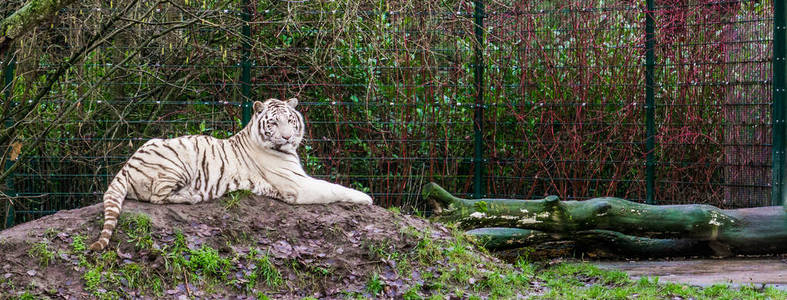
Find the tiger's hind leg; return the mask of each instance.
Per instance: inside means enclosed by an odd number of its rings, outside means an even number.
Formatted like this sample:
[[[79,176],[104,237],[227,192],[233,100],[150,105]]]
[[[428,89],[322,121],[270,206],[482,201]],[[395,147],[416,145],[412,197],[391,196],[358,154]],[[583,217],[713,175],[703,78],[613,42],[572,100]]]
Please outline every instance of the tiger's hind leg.
[[[148,200],[152,203],[156,204],[171,203],[188,203],[192,199],[186,199],[186,198],[183,192],[186,190],[184,181],[174,176],[167,175],[160,172],[158,176],[151,184],[150,190],[151,194]]]

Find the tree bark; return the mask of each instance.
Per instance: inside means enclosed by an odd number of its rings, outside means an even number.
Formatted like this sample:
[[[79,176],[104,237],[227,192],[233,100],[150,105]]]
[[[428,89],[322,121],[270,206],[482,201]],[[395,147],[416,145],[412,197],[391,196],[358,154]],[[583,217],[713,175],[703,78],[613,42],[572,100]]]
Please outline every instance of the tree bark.
[[[32,0],[21,8],[0,22],[0,50],[0,57],[8,50],[12,42],[45,20],[50,18],[56,14],[56,12],[74,2],[76,0]]]
[[[596,198],[584,201],[560,201],[555,195],[539,200],[488,199],[472,200],[455,197],[436,184],[430,183],[422,188],[423,196],[434,206],[438,220],[458,223],[461,228],[474,230],[468,233],[478,236],[491,250],[529,245],[546,241],[572,240],[584,248],[601,248],[624,255],[648,256],[705,255],[729,256],[739,254],[770,254],[787,252],[787,215],[781,207],[766,207],[726,210],[707,205],[667,205],[659,206],[643,204],[612,197]]]

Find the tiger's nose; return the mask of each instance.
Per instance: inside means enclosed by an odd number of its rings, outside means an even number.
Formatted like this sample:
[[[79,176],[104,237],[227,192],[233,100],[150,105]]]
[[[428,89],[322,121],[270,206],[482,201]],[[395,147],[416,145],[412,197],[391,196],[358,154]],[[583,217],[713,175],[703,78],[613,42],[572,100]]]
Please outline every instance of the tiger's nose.
[[[291,138],[292,134],[284,134],[284,132],[281,136],[283,139],[288,140]]]

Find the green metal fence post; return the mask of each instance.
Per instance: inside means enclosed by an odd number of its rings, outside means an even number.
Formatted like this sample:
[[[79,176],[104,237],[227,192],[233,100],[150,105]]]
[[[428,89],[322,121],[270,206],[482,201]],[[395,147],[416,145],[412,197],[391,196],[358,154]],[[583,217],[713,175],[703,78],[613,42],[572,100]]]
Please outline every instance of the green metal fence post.
[[[645,71],[646,83],[645,89],[646,97],[645,109],[647,138],[646,136],[646,203],[651,204],[655,204],[654,194],[655,182],[655,158],[654,154],[655,142],[654,138],[655,132],[655,126],[654,117],[655,113],[654,80],[655,55],[654,50],[654,5],[653,0],[647,0],[646,25],[646,67]]]
[[[242,0],[243,10],[242,14],[243,16],[242,37],[241,35],[242,43],[242,53],[243,57],[241,65],[241,83],[242,105],[242,125],[245,126],[250,121],[252,112],[251,91],[250,81],[251,75],[250,50],[251,34],[250,25],[251,11],[251,7],[248,0]]]
[[[484,15],[484,4],[482,0],[474,0],[475,8],[474,15],[475,35],[476,41],[475,46],[474,73],[476,96],[475,102],[474,125],[474,198],[480,198],[484,197],[484,173],[485,163],[484,159],[483,134],[484,95],[483,84],[484,69],[483,66],[483,53],[484,49],[483,45],[484,39],[483,23]]]
[[[787,134],[785,124],[785,118],[787,115],[787,90],[787,47],[787,6],[784,1],[774,1],[774,17],[773,48],[772,69],[773,67],[772,114],[773,121],[772,130],[773,145],[772,148],[773,162],[772,171],[772,205],[784,205],[787,211],[787,203],[784,198],[787,197],[787,190],[785,190],[786,178],[784,173],[785,165],[785,138]]]
[[[15,69],[15,58],[13,55],[9,55],[10,60],[3,72],[4,76],[4,80],[3,89],[5,90],[4,101],[12,101],[12,85]],[[7,208],[7,217],[5,221],[4,228],[9,228],[15,224],[15,213],[13,205],[9,201]],[[12,173],[6,178],[6,194],[15,197],[19,195],[15,192],[14,183],[14,174]],[[13,164],[10,160],[6,159],[4,168],[6,169],[10,168]],[[8,127],[12,126],[13,120],[8,118],[5,122],[5,126]]]

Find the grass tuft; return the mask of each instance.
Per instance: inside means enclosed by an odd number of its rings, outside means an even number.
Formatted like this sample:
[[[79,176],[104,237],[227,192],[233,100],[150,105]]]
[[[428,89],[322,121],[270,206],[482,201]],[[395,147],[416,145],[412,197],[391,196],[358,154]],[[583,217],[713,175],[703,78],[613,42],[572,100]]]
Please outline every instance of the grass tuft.
[[[271,261],[269,256],[267,254],[259,254],[258,249],[251,249],[251,250],[246,258],[254,264],[253,270],[247,277],[248,281],[246,289],[251,291],[256,283],[261,281],[270,288],[277,288],[283,284],[283,280],[280,272]]]
[[[187,267],[195,271],[202,272],[202,274],[214,276],[224,276],[231,265],[230,260],[221,257],[216,249],[204,245],[200,248],[195,250],[190,250],[190,258],[187,263]]]
[[[86,238],[84,235],[75,235],[72,237],[71,248],[72,253],[81,253],[87,250],[87,247],[85,242]]]
[[[128,242],[134,242],[137,249],[152,249],[153,244],[153,240],[151,236],[151,229],[152,225],[150,216],[143,213],[138,213],[134,214],[130,213],[122,213],[119,218],[119,223],[120,227],[126,234],[129,238]]]
[[[56,256],[55,252],[49,249],[49,245],[47,241],[42,241],[32,245],[28,253],[30,257],[38,259],[39,265],[42,267],[46,267],[55,260]]]
[[[383,291],[384,285],[384,284],[382,280],[376,272],[375,272],[367,282],[366,287],[366,292],[367,292],[373,295],[378,295]]]
[[[229,210],[237,207],[240,202],[240,200],[252,195],[252,192],[248,190],[238,190],[229,192],[226,196],[222,198],[225,209]]]

